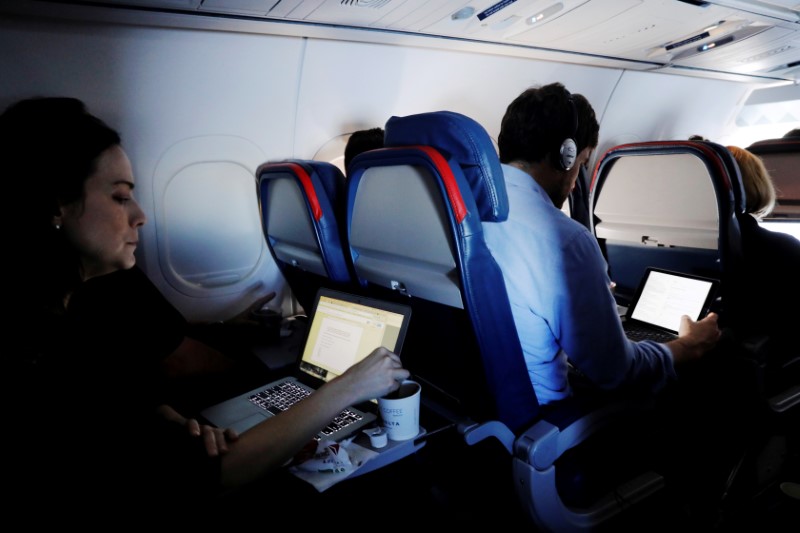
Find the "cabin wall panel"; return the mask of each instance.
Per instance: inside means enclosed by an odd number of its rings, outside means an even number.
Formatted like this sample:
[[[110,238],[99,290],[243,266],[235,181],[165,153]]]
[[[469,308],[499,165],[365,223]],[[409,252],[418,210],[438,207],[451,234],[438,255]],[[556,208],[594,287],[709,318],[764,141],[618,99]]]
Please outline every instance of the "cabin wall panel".
[[[251,170],[264,160],[313,157],[328,141],[356,129],[384,124],[389,117],[444,109],[464,113],[481,123],[496,141],[506,107],[524,88],[561,80],[571,92],[584,94],[594,107],[601,124],[599,153],[620,142],[685,137],[696,132],[714,140],[726,130],[752,87],[745,84],[648,72],[638,72],[474,52],[237,32],[0,17],[0,103],[4,106],[19,98],[39,94],[61,94],[79,97],[120,132],[138,178],[137,193],[150,220],[143,230],[140,263],[166,295],[191,319],[208,320],[231,316],[261,292],[286,289],[269,254],[262,253],[250,277],[230,285],[190,290],[170,278],[167,237],[181,240],[180,254],[195,252],[199,263],[209,254],[224,255],[227,249],[217,237],[188,234],[208,226],[209,191],[164,214],[162,200],[168,188],[175,203],[192,194],[186,181],[169,189],[170,179],[159,174],[167,159],[175,168],[209,160],[221,168],[230,162]],[[216,139],[223,145],[241,145],[227,156],[184,147],[205,145],[191,139]],[[174,264],[192,265],[195,257],[182,255]],[[170,222],[175,211],[187,218],[179,224]],[[185,233],[169,234],[175,226]],[[254,235],[252,226],[241,233]]]
[[[496,141],[499,132],[501,120],[507,106],[517,95],[530,86],[562,81],[570,91],[583,93],[591,101],[600,117],[622,72],[618,70],[494,55],[363,43],[310,40],[304,62],[297,121],[296,139],[297,155],[311,158],[325,143],[337,135],[366,127],[383,126],[390,116],[445,110],[466,114],[481,123]]]
[[[704,79],[659,73],[626,71],[613,93],[601,125],[600,140],[597,157],[613,146],[630,142],[675,139],[687,139],[690,135],[697,134],[716,142],[720,141],[734,125],[735,118],[754,86],[730,81]]]

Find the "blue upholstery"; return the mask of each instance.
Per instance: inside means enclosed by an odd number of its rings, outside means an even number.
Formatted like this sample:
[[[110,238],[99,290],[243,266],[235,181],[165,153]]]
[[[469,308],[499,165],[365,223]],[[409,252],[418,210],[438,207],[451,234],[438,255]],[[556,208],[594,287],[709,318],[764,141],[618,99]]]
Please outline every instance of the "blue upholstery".
[[[263,229],[269,248],[277,264],[304,309],[309,310],[317,288],[322,285],[344,286],[351,283],[352,278],[343,248],[341,226],[344,179],[342,172],[335,165],[325,162],[306,160],[287,160],[263,163],[258,169],[256,174]]]

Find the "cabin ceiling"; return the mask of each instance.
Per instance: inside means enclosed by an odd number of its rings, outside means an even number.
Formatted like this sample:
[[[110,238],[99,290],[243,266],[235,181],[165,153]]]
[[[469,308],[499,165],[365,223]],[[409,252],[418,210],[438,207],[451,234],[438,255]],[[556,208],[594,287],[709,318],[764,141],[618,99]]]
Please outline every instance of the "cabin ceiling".
[[[552,59],[591,65],[611,66],[761,82],[797,82],[800,78],[800,0],[719,0],[711,1],[673,0],[264,0],[97,0],[93,2],[65,2],[161,12],[188,12],[209,17],[229,17],[273,23],[291,23],[296,34],[303,35],[303,29],[322,26],[334,29],[362,30],[386,35],[431,37],[430,45],[460,43],[500,45],[502,53]]]

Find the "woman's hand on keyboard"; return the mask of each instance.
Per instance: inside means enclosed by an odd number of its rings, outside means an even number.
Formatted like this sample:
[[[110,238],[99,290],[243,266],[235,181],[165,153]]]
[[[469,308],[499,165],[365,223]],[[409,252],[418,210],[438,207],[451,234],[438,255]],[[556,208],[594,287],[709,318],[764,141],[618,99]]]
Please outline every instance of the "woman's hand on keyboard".
[[[326,383],[310,395],[284,411],[265,419],[241,435],[239,440],[229,446],[230,452],[222,455],[222,486],[226,488],[236,487],[258,478],[266,472],[286,464],[316,435],[330,424],[348,406],[385,395],[399,388],[401,382],[411,374],[403,368],[399,357],[385,348],[378,348],[361,361],[336,378]]]

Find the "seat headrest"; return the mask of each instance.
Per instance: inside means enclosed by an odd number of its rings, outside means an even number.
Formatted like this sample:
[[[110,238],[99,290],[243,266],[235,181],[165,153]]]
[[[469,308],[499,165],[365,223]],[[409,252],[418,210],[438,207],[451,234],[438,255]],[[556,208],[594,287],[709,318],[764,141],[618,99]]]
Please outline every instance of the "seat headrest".
[[[438,111],[400,117],[392,116],[385,125],[385,147],[395,147],[417,145],[431,146],[459,165],[471,188],[481,220],[495,222],[507,220],[508,214],[508,200],[499,159],[490,137],[485,129],[473,119],[458,113],[447,111]]]

